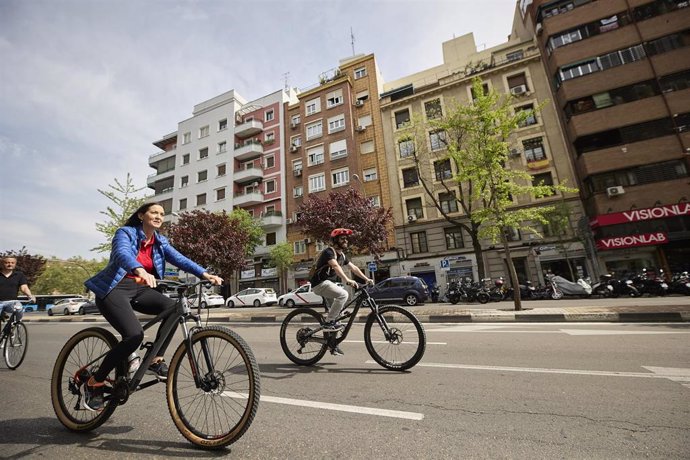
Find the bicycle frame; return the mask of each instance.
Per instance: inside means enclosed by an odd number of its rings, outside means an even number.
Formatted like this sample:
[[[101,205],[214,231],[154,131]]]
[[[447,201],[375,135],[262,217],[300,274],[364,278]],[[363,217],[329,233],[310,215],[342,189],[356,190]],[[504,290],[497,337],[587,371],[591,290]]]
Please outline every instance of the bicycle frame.
[[[6,321],[0,332],[0,342],[9,336],[11,329],[12,325],[16,323],[22,321],[17,319],[18,312],[14,309],[10,317]]]

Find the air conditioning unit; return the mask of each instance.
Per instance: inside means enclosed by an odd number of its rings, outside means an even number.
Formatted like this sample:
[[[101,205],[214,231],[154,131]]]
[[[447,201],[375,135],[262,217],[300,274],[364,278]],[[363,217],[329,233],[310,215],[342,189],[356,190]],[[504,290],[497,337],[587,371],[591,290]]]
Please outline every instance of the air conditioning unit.
[[[537,23],[536,27],[535,28],[535,32],[538,36],[539,35],[542,33],[543,29],[543,27],[541,23]]]
[[[305,238],[305,241],[304,239],[305,244],[309,244],[311,243],[311,239],[309,238]]]
[[[355,102],[355,106],[358,107],[362,107],[364,105],[364,101],[362,100],[358,100]]]
[[[511,94],[516,95],[521,95],[526,93],[527,92],[527,88],[526,85],[520,85],[510,89]]]
[[[417,219],[416,215],[412,214],[411,214],[407,216],[408,222],[415,222]]]
[[[293,219],[291,218],[287,218],[286,220],[286,224],[289,225],[293,223]]]
[[[293,173],[294,177],[300,177],[302,174],[302,169],[296,169],[292,171],[294,172]]]
[[[625,193],[624,188],[621,186],[616,186],[612,187],[608,187],[606,190],[609,197],[617,196]]]
[[[292,122],[291,124],[291,128],[294,129],[298,126],[298,123]]]
[[[356,131],[359,132],[364,132],[366,128],[365,126],[357,126]]]
[[[517,157],[521,155],[521,153],[517,148],[514,148],[510,149],[510,156],[513,157]]]
[[[290,147],[290,151],[294,153],[295,152],[297,152],[299,147],[295,145],[293,145]]]

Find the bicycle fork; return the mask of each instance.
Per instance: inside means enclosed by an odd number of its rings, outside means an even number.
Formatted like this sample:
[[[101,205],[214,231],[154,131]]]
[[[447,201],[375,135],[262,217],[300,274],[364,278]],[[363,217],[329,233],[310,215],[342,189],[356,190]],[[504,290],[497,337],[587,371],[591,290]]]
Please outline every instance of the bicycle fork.
[[[197,325],[190,330],[187,329],[186,323],[182,323],[187,349],[187,356],[196,387],[208,392],[216,390],[219,386],[214,363],[212,358],[207,340],[202,338],[199,342],[201,346],[201,356],[197,356],[193,349],[192,337],[196,329],[201,327],[197,319]],[[208,370],[206,374],[201,377],[200,372],[199,358],[203,357],[203,362]]]

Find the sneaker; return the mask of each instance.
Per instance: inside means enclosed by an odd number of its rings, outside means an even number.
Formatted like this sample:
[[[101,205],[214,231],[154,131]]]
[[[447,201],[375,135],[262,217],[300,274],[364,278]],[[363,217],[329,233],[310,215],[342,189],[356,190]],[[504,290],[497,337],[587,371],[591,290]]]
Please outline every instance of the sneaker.
[[[146,373],[154,375],[160,380],[167,380],[168,374],[168,367],[164,360],[160,360],[151,364]]]
[[[83,386],[84,393],[83,404],[84,408],[90,411],[101,411],[104,406],[104,390],[105,384],[103,383],[93,386],[88,383]]]
[[[332,348],[331,349],[331,354],[334,356],[344,356],[344,352],[338,347],[336,346]]]
[[[340,323],[333,321],[329,321],[331,322],[325,322],[322,326],[322,330],[326,332],[335,332],[340,331],[343,327]]]

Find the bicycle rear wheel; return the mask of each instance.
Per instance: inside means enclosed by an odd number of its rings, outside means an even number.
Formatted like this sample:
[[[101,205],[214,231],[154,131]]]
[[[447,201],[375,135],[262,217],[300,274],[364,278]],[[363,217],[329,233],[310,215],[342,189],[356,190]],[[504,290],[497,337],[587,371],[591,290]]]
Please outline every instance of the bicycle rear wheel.
[[[89,328],[79,332],[70,338],[59,353],[52,372],[51,387],[51,400],[56,415],[61,423],[70,430],[80,432],[90,431],[102,425],[112,414],[118,405],[111,401],[106,401],[104,409],[99,412],[89,411],[83,407],[83,394],[82,387],[90,377],[98,368],[105,354],[117,344],[117,340],[110,331],[100,328]],[[114,380],[113,374],[121,375],[124,369],[116,369],[107,378]],[[92,363],[99,355],[101,358]]]
[[[252,351],[243,339],[233,331],[223,327],[207,327],[197,330],[192,337],[192,349],[190,355],[186,341],[182,343],[177,349],[172,359],[166,390],[169,410],[175,425],[182,435],[193,444],[206,449],[219,449],[236,441],[244,434],[251,424],[258,408],[260,396],[260,372]],[[197,386],[194,378],[195,374],[201,379],[201,386]],[[199,366],[196,370],[193,364],[192,355]]]
[[[6,365],[10,370],[14,370],[18,368],[24,360],[28,346],[28,333],[25,325],[21,322],[16,322],[11,325],[10,333],[5,340],[5,346],[3,352]]]
[[[309,366],[318,362],[325,354],[327,350],[326,343],[317,342],[311,332],[320,327],[322,318],[320,314],[308,308],[300,308],[289,313],[284,320],[281,326],[280,333],[280,339],[281,347],[288,358],[297,365]],[[320,338],[324,338],[324,333],[319,332],[315,334]]]
[[[398,306],[386,306],[379,309],[380,316],[383,316],[388,326],[389,334],[381,327],[373,313],[369,315],[364,327],[364,342],[369,353],[376,362],[387,369],[401,371],[409,369],[418,363],[424,355],[426,342],[425,332],[421,323],[410,311]]]

